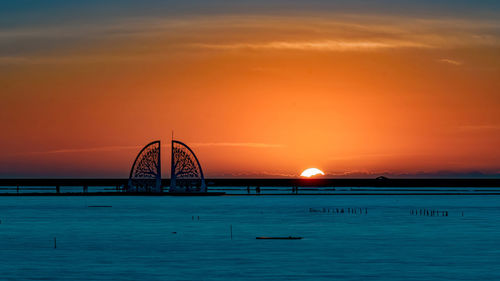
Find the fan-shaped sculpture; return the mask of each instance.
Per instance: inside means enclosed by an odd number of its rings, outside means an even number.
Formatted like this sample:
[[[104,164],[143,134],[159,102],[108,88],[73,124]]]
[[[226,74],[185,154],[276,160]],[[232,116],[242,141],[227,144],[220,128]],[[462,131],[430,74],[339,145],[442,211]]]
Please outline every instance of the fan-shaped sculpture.
[[[201,166],[194,152],[185,144],[179,141],[172,140],[171,174],[171,179],[170,192],[206,192],[207,190]]]
[[[137,156],[132,166],[130,173],[127,191],[142,192],[162,192],[161,181],[161,171],[160,148],[161,148],[160,141],[153,141],[144,147]]]

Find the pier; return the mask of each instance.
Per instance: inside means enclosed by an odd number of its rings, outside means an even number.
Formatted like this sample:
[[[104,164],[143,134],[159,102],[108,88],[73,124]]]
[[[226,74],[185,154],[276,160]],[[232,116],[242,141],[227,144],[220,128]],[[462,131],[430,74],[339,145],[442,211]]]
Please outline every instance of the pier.
[[[253,196],[286,195],[294,196],[301,195],[500,195],[500,179],[389,179],[382,179],[206,179],[207,188],[210,192],[206,196],[222,195],[225,191],[227,196]],[[128,184],[128,179],[0,179],[0,196],[14,196],[18,195],[31,196],[135,196],[139,195],[150,196],[187,195],[167,192],[170,185],[170,179],[161,179],[162,192],[152,193],[127,192],[122,188]]]

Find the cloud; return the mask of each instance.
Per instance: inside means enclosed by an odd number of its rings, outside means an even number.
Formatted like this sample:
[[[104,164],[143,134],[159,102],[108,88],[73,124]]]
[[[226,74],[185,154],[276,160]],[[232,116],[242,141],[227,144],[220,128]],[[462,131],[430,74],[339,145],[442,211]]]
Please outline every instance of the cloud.
[[[22,153],[23,154],[55,154],[78,153],[103,152],[112,152],[126,150],[139,150],[144,146],[134,145],[132,146],[104,146],[98,147],[76,148],[66,148],[43,151],[32,152]],[[248,142],[212,142],[208,143],[192,143],[188,145],[194,147],[238,147],[261,148],[278,148],[283,146],[279,144],[256,143]],[[160,145],[163,148],[170,148],[170,143]]]
[[[105,22],[51,26],[31,26],[20,28],[0,28],[0,64],[27,64],[107,62],[162,60],[178,57],[179,53],[186,54],[199,54],[200,49],[220,52],[253,50],[262,52],[278,50],[341,52],[352,51],[387,51],[397,49],[419,48],[432,49],[448,49],[479,46],[494,47],[500,46],[500,23],[495,21],[477,20],[406,18],[382,15],[362,15],[320,14],[313,16],[262,16],[249,14],[238,16],[219,15],[176,18],[126,18]],[[444,57],[440,62],[458,66],[461,62]]]
[[[276,50],[300,50],[307,51],[305,50],[322,51],[339,51],[362,50],[391,49],[389,48],[431,48],[432,46],[423,44],[416,42],[394,41],[376,42],[378,41],[342,41],[324,40],[322,41],[276,41],[260,43],[240,43],[218,44],[193,44],[192,46],[200,48],[224,50],[249,49],[262,50],[268,49],[269,50],[275,49]]]
[[[337,156],[328,158],[329,161],[348,161],[357,160],[355,161],[366,159],[371,159],[375,158],[380,159],[393,158],[397,158],[413,156],[421,156],[424,154],[420,153],[414,153],[408,152],[404,153],[398,152],[400,153],[368,153],[352,154],[340,156]]]
[[[240,172],[229,172],[225,173],[223,172],[219,172],[213,173],[211,177],[222,178],[296,178],[300,176],[296,173],[280,172],[279,171],[273,172],[264,171],[248,172],[238,171]]]
[[[500,173],[496,172],[484,171],[425,171],[406,173],[402,173],[386,171],[347,171],[345,172],[337,172],[327,173],[325,177],[338,178],[369,178],[373,179],[379,176],[384,176],[390,178],[498,178],[500,175]]]
[[[455,66],[459,66],[463,65],[463,62],[462,62],[455,60],[443,58],[438,60],[439,62],[449,64]]]
[[[23,153],[24,154],[53,154],[74,153],[78,153],[99,152],[109,152],[125,150],[139,149],[142,147],[140,146],[104,146],[102,147],[80,148],[68,148],[52,150],[44,151],[33,152]]]
[[[283,146],[279,144],[258,143],[246,142],[214,142],[212,143],[193,143],[189,146],[198,147],[240,147],[259,148],[278,148]]]
[[[58,64],[60,65],[65,64],[91,64],[108,62],[109,63],[117,63],[144,62],[148,61],[152,62],[169,59],[167,55],[162,53],[160,54],[132,55],[128,54],[124,55],[108,54],[80,55],[71,55],[49,56],[22,56],[0,57],[0,65],[35,65]]]
[[[32,63],[32,61],[30,58],[17,56],[1,56],[0,59],[0,64],[4,64],[8,65],[15,64],[25,64]]]

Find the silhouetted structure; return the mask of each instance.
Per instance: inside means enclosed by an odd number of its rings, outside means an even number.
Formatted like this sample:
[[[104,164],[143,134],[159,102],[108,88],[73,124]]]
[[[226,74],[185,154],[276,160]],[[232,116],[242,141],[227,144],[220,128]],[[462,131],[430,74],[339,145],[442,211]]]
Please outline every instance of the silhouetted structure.
[[[205,182],[203,172],[200,164],[194,152],[185,144],[179,141],[172,140],[171,172],[170,190],[169,191],[174,193],[179,192],[193,193],[194,192],[207,192],[207,188]]]
[[[159,139],[158,141],[154,141],[146,145],[138,154],[132,166],[126,191],[141,192],[162,192],[161,179],[161,164],[160,151],[161,145]]]

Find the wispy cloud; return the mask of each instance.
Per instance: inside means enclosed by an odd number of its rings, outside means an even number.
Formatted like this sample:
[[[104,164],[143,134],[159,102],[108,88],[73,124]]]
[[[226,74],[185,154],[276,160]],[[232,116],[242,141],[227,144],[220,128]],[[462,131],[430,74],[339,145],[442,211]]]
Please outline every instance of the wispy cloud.
[[[224,50],[247,49],[253,49],[260,50],[264,49],[287,50],[302,50],[325,51],[339,51],[362,50],[370,50],[396,48],[431,48],[432,46],[416,42],[402,41],[397,41],[391,40],[383,42],[371,41],[345,41],[323,40],[318,41],[278,41],[259,43],[240,43],[218,44],[192,44],[193,47]]]
[[[13,56],[0,56],[0,64],[21,64],[29,63],[29,59],[25,57]]]
[[[373,179],[379,176],[384,176],[390,178],[498,178],[500,174],[499,172],[491,171],[422,171],[406,173],[384,170],[379,171],[349,171],[331,172],[326,174],[325,177],[336,178],[371,178]]]
[[[272,172],[266,171],[262,171],[248,172],[238,171],[240,172],[221,173],[223,172],[215,173],[214,172],[213,177],[230,178],[295,178],[299,177],[299,174],[290,172],[286,172],[276,171]]]
[[[98,147],[76,148],[66,148],[43,151],[27,152],[21,154],[58,154],[81,153],[104,152],[111,152],[127,150],[139,150],[144,146],[136,145],[129,146],[104,146]],[[284,146],[277,144],[259,143],[245,142],[209,142],[207,143],[190,143],[189,146],[194,147],[237,147],[260,148],[279,148]],[[163,148],[170,148],[170,143],[160,145]]]
[[[125,150],[139,149],[142,147],[140,146],[104,146],[100,147],[80,148],[69,148],[59,149],[44,151],[31,152],[23,153],[24,154],[55,154],[76,153],[101,152],[111,152]]]
[[[123,55],[104,54],[84,55],[79,54],[75,55],[45,56],[36,55],[30,56],[20,56],[0,57],[0,65],[17,65],[21,64],[26,65],[37,65],[56,64],[60,65],[67,64],[88,64],[103,63],[107,62],[112,63],[146,62],[148,61],[152,62],[159,61],[164,59],[168,59],[168,56],[162,53],[158,54],[152,52],[151,54],[139,55],[129,55],[131,54]]]
[[[183,18],[131,18],[117,19],[111,22],[105,22],[56,26],[38,26],[18,28],[0,28],[0,44],[5,51],[0,50],[0,64],[66,63],[142,61],[167,59],[178,54],[199,53],[200,50],[224,51],[239,50],[269,51],[276,50],[313,51],[337,52],[342,51],[377,51],[414,48],[450,49],[460,47],[483,46],[496,47],[500,46],[500,23],[493,21],[446,19],[429,19],[368,15],[355,15],[322,14],[314,16],[260,16],[256,15],[226,16],[220,15]],[[440,62],[458,66],[462,62],[443,57]],[[81,48],[82,41],[88,42],[85,48]]]
[[[403,153],[400,152],[396,153],[363,153],[344,155],[328,158],[328,160],[333,161],[350,161],[354,160],[373,159],[377,158],[378,159],[399,158],[403,157],[414,156],[421,156],[424,154],[420,153],[413,153],[409,152]],[[358,172],[360,171],[355,171]]]
[[[240,147],[259,148],[278,148],[283,146],[279,144],[258,143],[246,142],[211,142],[209,143],[192,143],[192,145],[190,146],[197,147]]]
[[[438,61],[442,63],[449,64],[455,66],[459,66],[463,65],[463,62],[451,59],[443,58],[438,60]]]

